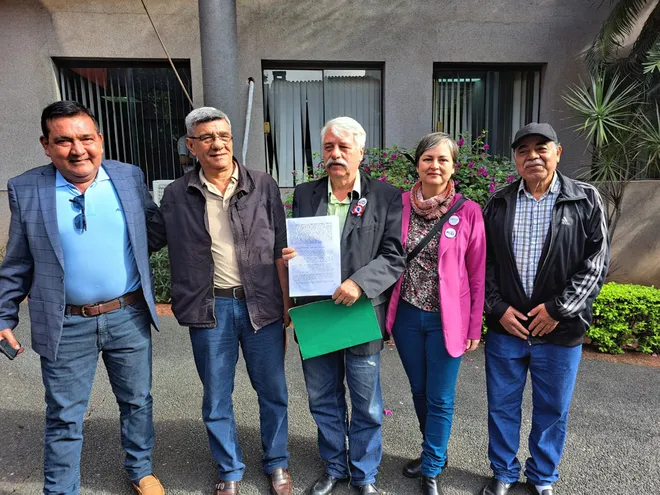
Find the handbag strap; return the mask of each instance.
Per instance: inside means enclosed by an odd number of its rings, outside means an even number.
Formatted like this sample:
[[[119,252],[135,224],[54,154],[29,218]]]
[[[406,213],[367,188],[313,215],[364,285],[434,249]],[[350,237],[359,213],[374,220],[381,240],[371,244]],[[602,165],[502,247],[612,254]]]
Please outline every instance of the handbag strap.
[[[407,256],[407,263],[410,263],[424,248],[440,230],[444,224],[467,199],[468,198],[463,197],[458,200],[446,214],[441,217],[431,230],[415,247]]]

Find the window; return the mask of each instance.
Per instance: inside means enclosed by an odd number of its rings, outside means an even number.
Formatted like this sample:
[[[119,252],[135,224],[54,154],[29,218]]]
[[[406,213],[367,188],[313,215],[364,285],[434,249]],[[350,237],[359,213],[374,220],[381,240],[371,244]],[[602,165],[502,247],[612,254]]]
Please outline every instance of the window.
[[[474,138],[484,130],[488,131],[487,139],[492,154],[506,156],[511,156],[510,144],[516,131],[528,123],[539,120],[539,111],[541,66],[501,66],[481,67],[472,65],[458,66],[449,66],[437,64],[434,68],[434,110],[433,119],[435,130],[446,132],[457,140],[461,133],[469,132]]]
[[[104,138],[104,157],[129,163],[141,167],[150,188],[153,181],[174,179],[184,174],[178,157],[177,140],[185,134],[184,118],[192,109],[173,71],[167,62],[124,62],[55,60],[62,99],[77,101],[92,110],[97,119]],[[191,75],[189,61],[174,63],[190,95],[191,93]]]
[[[339,68],[306,66],[287,68],[282,64],[264,64],[263,77],[266,154],[268,170],[282,188],[292,186],[304,176],[310,174],[321,153],[320,131],[327,120],[341,116],[351,116],[363,126],[367,134],[366,148],[382,147],[382,65],[358,65],[347,67],[346,63]]]

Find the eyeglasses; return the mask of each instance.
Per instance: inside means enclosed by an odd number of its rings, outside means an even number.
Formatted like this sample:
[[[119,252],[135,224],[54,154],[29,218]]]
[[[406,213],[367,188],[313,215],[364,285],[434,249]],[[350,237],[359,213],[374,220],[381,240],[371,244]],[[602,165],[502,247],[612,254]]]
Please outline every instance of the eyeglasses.
[[[207,134],[203,134],[199,136],[187,136],[188,138],[198,140],[205,145],[209,145],[215,142],[216,138],[220,140],[222,144],[228,144],[232,139],[232,135],[228,133],[211,133]]]
[[[74,219],[74,226],[78,231],[82,232],[87,230],[87,225],[85,213],[85,201],[84,194],[76,196],[70,200],[76,210],[80,212]]]

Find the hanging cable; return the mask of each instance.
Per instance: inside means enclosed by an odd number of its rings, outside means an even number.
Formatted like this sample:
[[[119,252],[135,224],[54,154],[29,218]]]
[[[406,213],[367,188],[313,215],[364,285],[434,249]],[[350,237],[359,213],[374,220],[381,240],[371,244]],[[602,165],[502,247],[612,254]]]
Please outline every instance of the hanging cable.
[[[185,95],[190,103],[191,107],[195,108],[194,107],[193,101],[186,88],[172,60],[162,39],[146,6],[144,0],[140,0],[148,17],[159,41],[171,66],[174,71],[177,78],[182,88]]]

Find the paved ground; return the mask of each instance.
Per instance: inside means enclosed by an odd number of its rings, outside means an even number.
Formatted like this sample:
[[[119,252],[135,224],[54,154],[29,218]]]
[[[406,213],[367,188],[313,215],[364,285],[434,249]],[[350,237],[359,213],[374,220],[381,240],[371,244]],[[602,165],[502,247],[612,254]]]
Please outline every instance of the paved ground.
[[[560,470],[562,477],[556,485],[557,494],[660,494],[660,369],[585,359],[581,366],[570,420],[568,441]],[[155,470],[171,494],[211,494],[215,477],[203,424],[200,417],[201,387],[194,369],[187,331],[179,327],[174,319],[163,317],[161,333],[154,335],[154,410],[156,425]],[[0,420],[3,426],[0,441],[0,494],[40,494],[42,471],[43,388],[41,383],[38,356],[30,350],[12,363],[0,355]],[[450,466],[442,476],[441,486],[446,494],[475,494],[488,478],[485,383],[482,348],[463,361],[458,384],[455,422],[449,448]],[[417,482],[401,477],[400,470],[403,464],[418,453],[420,440],[406,378],[394,347],[383,350],[382,378],[385,407],[393,412],[384,423],[384,454],[378,485],[384,494],[419,494]],[[97,377],[86,422],[82,469],[82,494],[131,494],[132,490],[122,470],[117,409],[101,364]],[[290,396],[290,436],[291,466],[297,494],[301,494],[324,469],[317,452],[315,427],[307,408],[306,397],[296,344],[291,342],[287,358],[287,373]],[[260,468],[260,446],[256,397],[249,385],[244,364],[239,362],[234,403],[247,469],[241,492],[245,495],[269,493],[267,481]],[[23,323],[18,330],[19,340],[29,345],[27,318],[23,309]],[[523,435],[525,439],[530,425],[529,397],[527,393]],[[345,486],[335,490],[336,494],[354,493]],[[524,440],[519,457],[525,459],[527,452]],[[518,486],[511,494],[522,494],[526,491]]]

